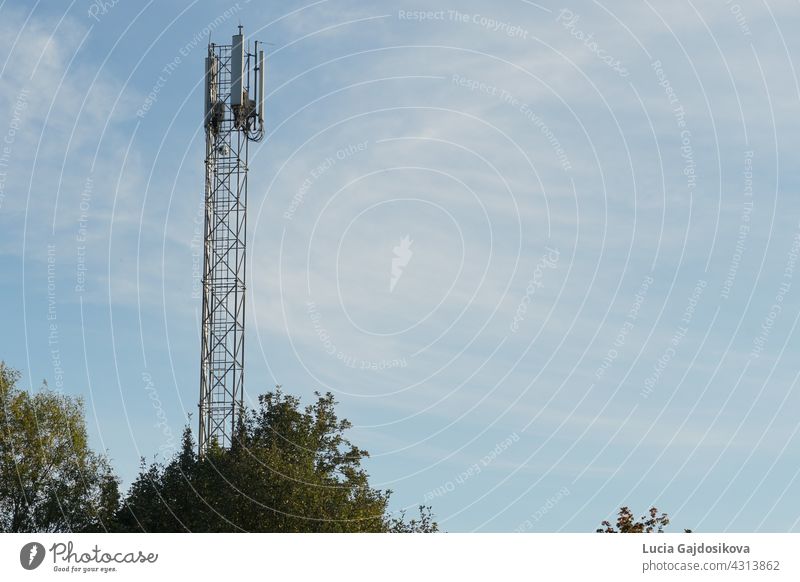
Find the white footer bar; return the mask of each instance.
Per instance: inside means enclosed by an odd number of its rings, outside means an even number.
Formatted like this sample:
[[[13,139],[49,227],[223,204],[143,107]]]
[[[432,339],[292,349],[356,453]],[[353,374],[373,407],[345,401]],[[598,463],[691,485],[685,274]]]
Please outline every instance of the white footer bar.
[[[399,581],[532,580],[628,580],[767,581],[800,580],[800,534],[466,534],[444,533],[432,534],[0,534],[0,573],[3,580],[252,580]]]

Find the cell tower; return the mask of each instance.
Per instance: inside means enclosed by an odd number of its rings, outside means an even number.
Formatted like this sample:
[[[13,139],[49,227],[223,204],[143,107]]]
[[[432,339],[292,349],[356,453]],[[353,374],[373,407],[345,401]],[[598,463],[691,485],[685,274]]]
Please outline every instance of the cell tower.
[[[264,134],[264,54],[256,40],[252,54],[245,43],[241,25],[230,45],[209,44],[205,66],[205,123],[206,141],[205,172],[205,217],[199,424],[199,450],[201,457],[214,442],[225,449],[230,446],[239,415],[243,408],[244,380],[245,272],[248,147],[249,141],[260,141]]]

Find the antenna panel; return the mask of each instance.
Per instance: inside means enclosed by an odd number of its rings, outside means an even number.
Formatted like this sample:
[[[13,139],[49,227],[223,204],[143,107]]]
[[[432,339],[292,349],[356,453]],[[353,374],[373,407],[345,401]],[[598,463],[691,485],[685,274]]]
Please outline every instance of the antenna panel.
[[[264,76],[265,72],[264,59],[264,51],[260,50],[258,56],[258,70],[257,93],[257,97],[258,101],[257,106],[257,114],[258,120],[263,129],[264,115]]]
[[[232,37],[231,60],[231,100],[230,102],[232,106],[239,106],[243,104],[243,79],[244,63],[243,40],[243,35],[239,34]]]
[[[214,105],[217,102],[216,89],[217,60],[215,55],[211,55],[205,59],[205,115],[204,120],[206,125],[210,122]]]

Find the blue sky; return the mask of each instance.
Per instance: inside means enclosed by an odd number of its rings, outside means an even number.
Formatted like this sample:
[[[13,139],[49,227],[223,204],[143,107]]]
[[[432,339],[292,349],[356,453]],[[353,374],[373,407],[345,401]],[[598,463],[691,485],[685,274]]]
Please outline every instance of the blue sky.
[[[0,6],[0,251],[3,336],[0,358],[23,372],[26,387],[49,386],[84,397],[93,445],[108,451],[127,486],[140,458],[170,453],[187,421],[195,429],[199,370],[199,268],[203,186],[202,71],[207,39],[226,44],[241,21],[248,37],[268,42],[266,139],[250,152],[246,384],[248,400],[277,384],[308,401],[316,390],[335,391],[355,442],[373,453],[367,465],[375,485],[394,490],[393,509],[428,503],[448,531],[591,531],[622,504],[643,512],[652,504],[672,514],[674,525],[702,531],[795,531],[800,530],[797,378],[800,208],[793,152],[797,151],[799,83],[792,56],[798,52],[796,8],[789,2],[631,3],[623,7],[604,3],[460,2],[458,9],[440,2],[228,2],[3,2]]]

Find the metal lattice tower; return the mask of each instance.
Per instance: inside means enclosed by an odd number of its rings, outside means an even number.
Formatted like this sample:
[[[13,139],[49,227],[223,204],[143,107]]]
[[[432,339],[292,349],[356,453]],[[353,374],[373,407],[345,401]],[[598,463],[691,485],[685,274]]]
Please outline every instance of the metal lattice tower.
[[[229,45],[209,44],[205,77],[205,116],[206,146],[205,169],[205,221],[199,421],[199,451],[202,456],[214,442],[225,449],[230,446],[238,418],[243,408],[244,382],[245,270],[248,143],[263,139],[264,56],[256,41],[254,53],[247,52],[241,26]]]

